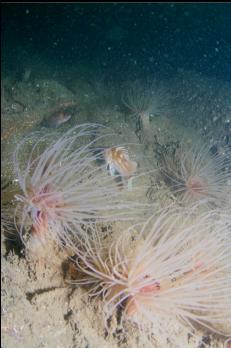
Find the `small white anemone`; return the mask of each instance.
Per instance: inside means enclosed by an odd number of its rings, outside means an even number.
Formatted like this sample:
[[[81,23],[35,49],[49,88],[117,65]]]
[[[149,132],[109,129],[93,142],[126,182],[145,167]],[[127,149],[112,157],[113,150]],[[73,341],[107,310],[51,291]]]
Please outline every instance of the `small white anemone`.
[[[168,155],[164,158],[161,170],[168,185],[169,185],[175,196],[180,197],[185,204],[189,204],[198,201],[209,207],[223,207],[227,206],[231,207],[231,185],[228,184],[231,179],[231,174],[230,170],[231,166],[231,158],[224,158],[221,153],[211,154],[210,145],[195,144],[191,145],[182,143],[176,150],[174,154]]]

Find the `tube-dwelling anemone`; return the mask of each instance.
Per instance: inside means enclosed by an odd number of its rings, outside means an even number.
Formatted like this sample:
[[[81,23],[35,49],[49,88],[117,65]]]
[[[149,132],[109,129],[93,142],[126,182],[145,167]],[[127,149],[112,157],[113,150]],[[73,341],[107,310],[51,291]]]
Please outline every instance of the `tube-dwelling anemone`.
[[[142,117],[145,113],[149,119],[149,114],[154,114],[154,116],[158,116],[167,110],[167,106],[170,100],[170,98],[165,90],[163,85],[160,85],[156,80],[148,81],[143,82],[138,80],[134,80],[125,90],[125,92],[122,96],[122,100],[123,104],[127,107],[134,116],[138,117]]]
[[[125,91],[121,98],[123,103],[130,112],[135,118],[136,122],[136,133],[139,138],[145,142],[153,142],[153,135],[150,129],[151,126],[150,121],[151,117],[157,117],[161,115],[161,114],[165,114],[168,109],[168,106],[170,102],[170,98],[165,89],[157,80],[143,82],[138,80],[134,80],[129,86],[125,87]],[[143,134],[141,137],[141,131]]]
[[[183,203],[187,204],[197,202],[199,201],[208,206],[217,207],[231,206],[231,179],[230,164],[231,160],[223,157],[222,155],[217,153],[212,154],[208,145],[194,144],[191,145],[183,143],[171,151],[165,152],[159,162],[159,164],[164,180],[170,188],[174,195],[180,199]]]
[[[231,281],[231,253],[230,246],[231,238],[230,227],[221,221],[218,213],[203,213],[200,217],[196,217],[192,210],[178,210],[171,208],[162,211],[148,219],[143,226],[137,225],[126,231],[108,248],[104,241],[99,242],[96,248],[87,243],[82,251],[76,250],[79,257],[76,267],[81,269],[82,275],[80,280],[75,282],[91,286],[91,296],[102,296],[105,311],[107,318],[119,307],[123,309],[123,318],[137,325],[143,331],[154,334],[155,338],[167,342],[167,338],[174,341],[174,337],[169,337],[168,333],[173,330],[175,325],[191,330],[192,335],[196,324],[212,331],[227,335],[231,328],[231,309],[230,305]]]
[[[101,149],[96,149],[96,143],[112,135],[104,127],[96,124],[84,124],[76,126],[65,133],[56,141],[51,142],[47,145],[48,137],[43,137],[33,147],[27,158],[25,156],[28,139],[24,139],[17,147],[14,156],[14,162],[16,177],[23,193],[16,197],[20,203],[19,207],[22,211],[21,225],[18,230],[22,236],[24,227],[29,220],[32,227],[32,234],[43,235],[46,230],[59,231],[59,240],[68,240],[71,233],[82,234],[82,225],[87,225],[93,222],[125,220],[131,220],[144,212],[148,206],[144,203],[136,203],[126,196],[126,192],[120,189],[112,177],[107,173],[105,164],[98,165],[96,161],[103,158]],[[46,148],[41,152],[41,145]]]

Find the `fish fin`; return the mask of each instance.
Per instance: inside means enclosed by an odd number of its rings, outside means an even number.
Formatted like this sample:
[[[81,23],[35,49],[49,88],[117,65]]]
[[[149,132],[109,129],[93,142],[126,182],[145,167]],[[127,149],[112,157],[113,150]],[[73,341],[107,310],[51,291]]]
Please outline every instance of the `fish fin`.
[[[137,162],[133,161],[130,161],[130,172],[133,173],[136,171],[138,165]]]

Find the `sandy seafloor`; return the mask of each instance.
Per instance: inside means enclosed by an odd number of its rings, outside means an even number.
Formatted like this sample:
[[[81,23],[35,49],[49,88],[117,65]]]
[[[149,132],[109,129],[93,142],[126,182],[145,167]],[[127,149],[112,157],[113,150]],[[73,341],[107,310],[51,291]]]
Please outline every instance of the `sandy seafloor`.
[[[1,194],[4,206],[11,207],[14,194],[19,192],[12,169],[12,153],[19,140],[32,131],[40,130],[46,135],[64,131],[74,125],[89,122],[97,122],[108,126],[124,140],[138,144],[139,154],[132,154],[141,165],[148,165],[150,169],[157,167],[154,152],[156,141],[162,145],[184,139],[190,143],[200,139],[217,145],[218,151],[224,151],[224,137],[227,132],[227,125],[231,120],[231,85],[226,82],[206,78],[189,71],[179,71],[173,79],[160,81],[165,93],[160,97],[169,101],[160,113],[156,114],[155,93],[154,93],[148,134],[141,134],[142,145],[135,132],[136,127],[134,118],[122,104],[120,89],[114,85],[106,86],[103,81],[90,83],[80,76],[73,76],[71,80],[59,79],[48,79],[33,76],[33,68],[29,67],[19,79],[2,78],[2,131],[1,135],[2,145],[2,181],[8,185]],[[104,326],[100,301],[89,301],[85,290],[80,287],[73,289],[66,284],[61,266],[64,256],[49,250],[47,258],[36,264],[23,256],[15,242],[5,242],[3,229],[2,234],[2,305],[1,309],[2,321],[2,348],[16,347],[21,348],[124,348],[173,347],[168,341],[157,344],[154,337],[149,339],[128,323],[122,327],[115,317],[111,318],[108,330]],[[195,333],[195,337],[191,337],[188,330],[183,331],[176,328],[175,333],[178,337],[179,348],[189,347],[200,348],[204,346],[218,348],[224,347],[225,338],[210,334],[207,330],[198,329]],[[56,129],[41,127],[40,123],[52,110],[63,102],[75,102],[79,107],[70,121]],[[146,183],[156,192],[160,184],[149,178]],[[118,234],[124,227],[122,223],[114,226]],[[165,199],[172,201],[170,196]],[[148,192],[144,191],[144,198]]]

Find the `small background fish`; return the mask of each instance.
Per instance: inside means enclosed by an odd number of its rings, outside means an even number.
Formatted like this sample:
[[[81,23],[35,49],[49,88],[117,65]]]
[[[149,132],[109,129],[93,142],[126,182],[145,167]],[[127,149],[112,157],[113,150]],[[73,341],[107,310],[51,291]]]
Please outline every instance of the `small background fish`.
[[[50,112],[48,117],[44,118],[44,119],[41,124],[42,126],[50,128],[57,128],[64,123],[68,122],[74,115],[79,109],[76,104],[77,103],[70,102],[66,102],[61,104]]]

